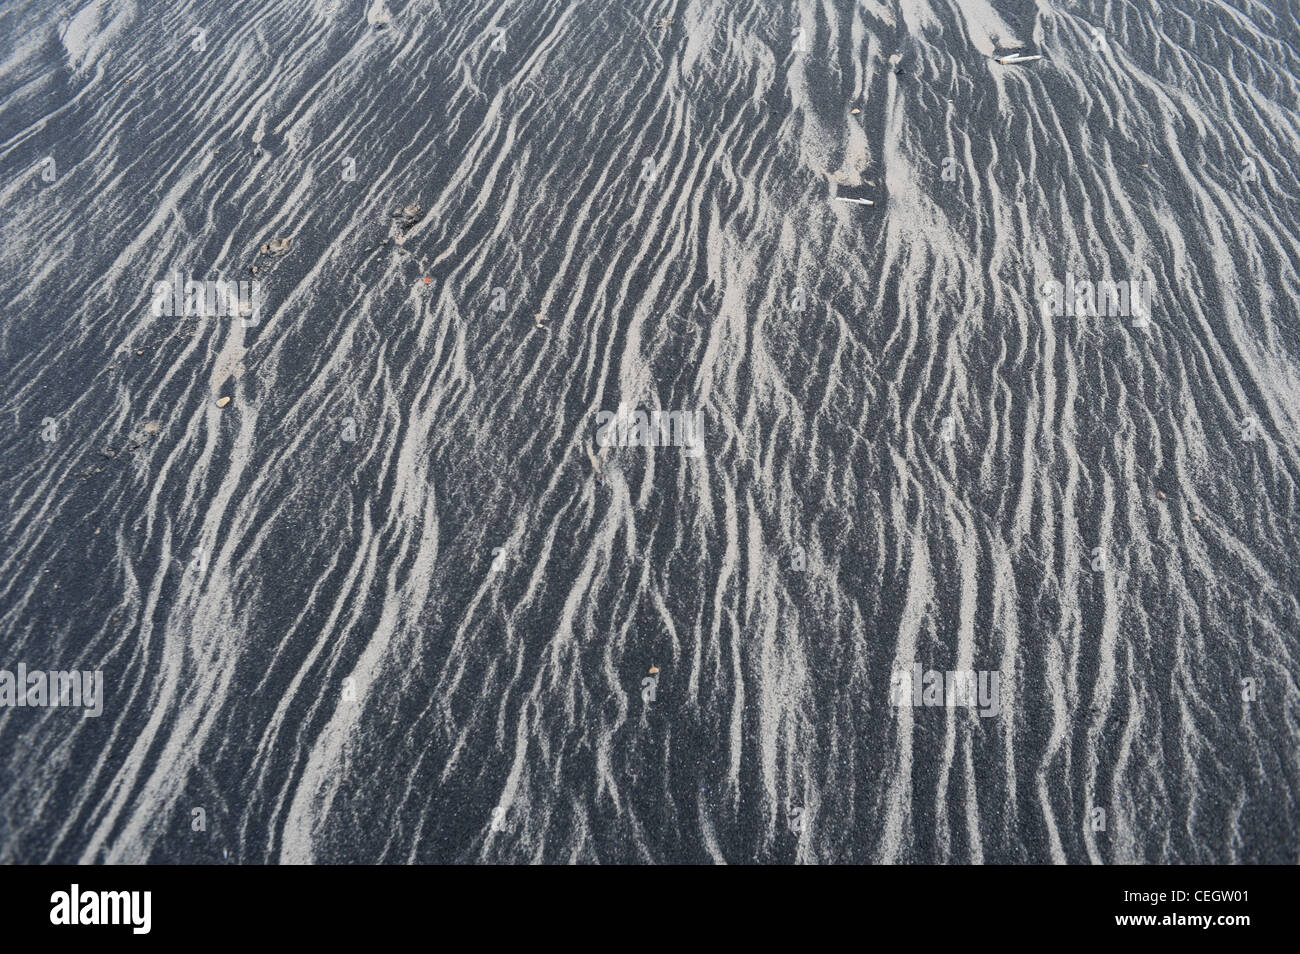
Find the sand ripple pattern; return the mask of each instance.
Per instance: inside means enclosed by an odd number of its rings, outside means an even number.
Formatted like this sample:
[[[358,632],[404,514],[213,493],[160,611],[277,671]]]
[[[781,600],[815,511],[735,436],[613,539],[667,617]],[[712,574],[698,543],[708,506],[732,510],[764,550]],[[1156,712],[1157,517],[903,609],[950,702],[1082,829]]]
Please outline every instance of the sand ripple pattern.
[[[0,862],[1295,862],[1300,851],[1300,278],[1300,18],[1284,0],[74,0],[9,0],[0,11],[0,475],[0,668],[103,669],[108,697],[98,720],[64,709],[0,708]],[[620,406],[701,411],[705,449],[611,447],[598,483],[588,453],[598,412]],[[256,264],[265,302],[260,322],[150,314],[154,283],[176,272],[248,281]],[[1001,672],[1003,713],[890,706],[890,671],[913,665]],[[1044,313],[1039,288],[1067,275],[1149,281],[1152,324]],[[997,66],[991,53],[1021,43],[1045,54],[1033,65]],[[878,199],[870,208],[829,200],[848,187]],[[407,230],[392,212],[415,202],[422,212]],[[641,697],[650,667],[661,669],[654,702]],[[281,257],[257,252],[279,236],[294,240]]]

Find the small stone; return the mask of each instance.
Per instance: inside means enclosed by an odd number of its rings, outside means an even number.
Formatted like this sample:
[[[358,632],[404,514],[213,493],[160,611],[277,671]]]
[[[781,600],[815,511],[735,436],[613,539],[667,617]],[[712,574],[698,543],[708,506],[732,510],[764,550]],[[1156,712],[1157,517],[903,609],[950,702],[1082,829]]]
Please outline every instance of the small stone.
[[[231,399],[229,396],[223,396],[216,402],[217,408],[224,408],[230,403]]]
[[[858,108],[854,108],[850,111],[852,115],[859,115],[862,111]]]
[[[393,218],[397,220],[400,227],[405,230],[409,229],[423,219],[425,213],[424,209],[416,202],[406,207],[397,209],[393,213]]]
[[[1158,491],[1158,497],[1163,500],[1167,498],[1165,493],[1161,491]]]

